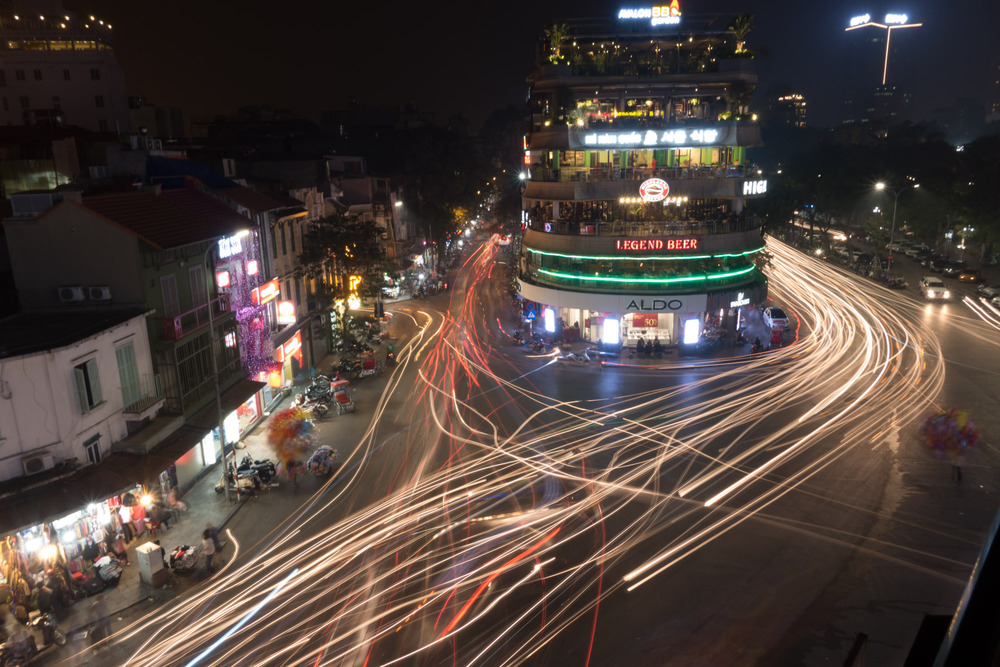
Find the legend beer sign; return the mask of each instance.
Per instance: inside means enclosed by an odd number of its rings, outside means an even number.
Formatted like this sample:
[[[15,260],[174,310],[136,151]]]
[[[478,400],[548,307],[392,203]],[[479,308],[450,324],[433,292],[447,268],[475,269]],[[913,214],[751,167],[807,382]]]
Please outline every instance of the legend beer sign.
[[[633,253],[647,253],[659,251],[696,250],[700,249],[699,239],[695,238],[680,238],[676,239],[616,239],[615,244],[615,249],[626,251]]]

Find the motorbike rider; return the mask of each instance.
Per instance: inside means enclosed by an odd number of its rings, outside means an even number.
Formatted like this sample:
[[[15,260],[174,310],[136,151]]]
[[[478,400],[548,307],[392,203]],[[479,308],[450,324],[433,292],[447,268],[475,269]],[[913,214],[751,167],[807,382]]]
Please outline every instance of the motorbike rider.
[[[762,345],[761,341],[759,337],[756,337],[751,348],[751,353],[757,353],[762,351]]]

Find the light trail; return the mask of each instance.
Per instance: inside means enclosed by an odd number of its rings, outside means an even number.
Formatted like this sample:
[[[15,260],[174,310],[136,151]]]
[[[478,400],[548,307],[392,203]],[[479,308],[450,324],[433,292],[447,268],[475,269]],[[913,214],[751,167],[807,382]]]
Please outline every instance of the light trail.
[[[341,475],[329,482],[263,542],[204,585],[112,638],[113,642],[140,635],[148,638],[126,663],[137,667],[253,665],[522,664],[534,661],[563,634],[587,628],[583,646],[592,646],[604,602],[666,575],[676,565],[751,519],[780,523],[768,510],[780,499],[802,494],[815,498],[814,481],[842,457],[859,448],[884,447],[890,425],[913,423],[933,404],[944,383],[944,363],[938,341],[905,296],[868,284],[771,239],[771,286],[801,325],[795,344],[759,355],[662,364],[663,383],[655,389],[602,397],[594,375],[649,372],[632,368],[556,368],[550,358],[494,347],[507,336],[486,326],[502,319],[492,310],[500,277],[487,246],[470,255],[455,282],[450,311],[444,316],[411,304],[395,312],[418,332],[399,352],[398,366],[375,405],[363,436],[350,450]],[[594,396],[567,402],[538,387],[554,372],[594,385]],[[849,549],[851,536],[836,527],[788,522],[788,529]],[[880,544],[887,558],[920,571],[930,557],[907,545]],[[363,503],[356,498],[374,479],[389,491]],[[986,321],[1000,316],[983,305],[967,304]],[[408,424],[388,438],[379,434],[392,422]],[[398,414],[399,397],[407,397],[405,413]],[[830,505],[847,506],[841,497],[829,497]],[[332,525],[316,517],[344,516]]]

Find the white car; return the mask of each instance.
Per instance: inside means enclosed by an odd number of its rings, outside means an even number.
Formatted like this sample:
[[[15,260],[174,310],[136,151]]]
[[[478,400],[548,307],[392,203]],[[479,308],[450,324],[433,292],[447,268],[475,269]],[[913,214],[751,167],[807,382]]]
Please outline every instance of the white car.
[[[991,285],[981,284],[980,285],[977,290],[979,294],[987,298],[991,298],[995,297],[1000,296],[1000,284]]]
[[[789,324],[787,316],[781,308],[777,307],[768,307],[763,310],[762,316],[765,327],[769,329],[777,329],[784,330],[788,328]]]
[[[951,294],[945,283],[940,278],[933,276],[926,276],[921,279],[920,286],[920,292],[923,297],[928,300],[950,300]]]

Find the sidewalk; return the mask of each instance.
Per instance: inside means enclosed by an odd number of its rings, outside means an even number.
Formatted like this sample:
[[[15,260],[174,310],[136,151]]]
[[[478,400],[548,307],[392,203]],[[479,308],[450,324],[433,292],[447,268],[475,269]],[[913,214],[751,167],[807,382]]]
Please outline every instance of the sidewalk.
[[[138,546],[158,539],[168,558],[174,547],[181,545],[200,546],[206,524],[218,528],[222,549],[215,559],[216,569],[232,557],[233,549],[227,543],[224,529],[251,498],[281,500],[268,494],[284,494],[282,487],[293,487],[287,477],[279,477],[270,489],[249,497],[243,494],[238,503],[234,492],[226,499],[225,493],[216,492],[215,487],[220,478],[222,462],[218,461],[207,469],[193,485],[186,490],[182,498],[188,509],[170,522],[170,528],[162,531],[155,537],[147,533],[134,539],[126,546],[130,565],[124,567],[119,585],[81,599],[73,606],[57,612],[59,627],[71,638],[95,621],[94,613],[104,614],[112,622],[112,630],[120,629],[116,621],[124,612],[139,604],[160,605],[205,581],[204,558],[200,559],[195,572],[182,576],[168,569],[168,583],[158,588],[141,582],[136,552]],[[274,458],[274,454],[267,442],[269,415],[288,407],[296,394],[302,392],[310,379],[293,386],[291,393],[280,401],[267,416],[246,434],[236,446],[235,455],[237,461],[248,453],[253,459]],[[349,390],[361,408],[372,405],[381,391],[380,375],[353,381]],[[335,352],[325,357],[317,366],[316,373],[328,374],[339,365],[339,355]],[[318,433],[331,432],[337,417],[335,411],[317,423]],[[313,485],[307,480],[300,480],[300,485],[306,485],[301,498],[296,494],[288,494],[287,502],[300,503]],[[385,359],[385,344],[373,345],[377,358]]]

